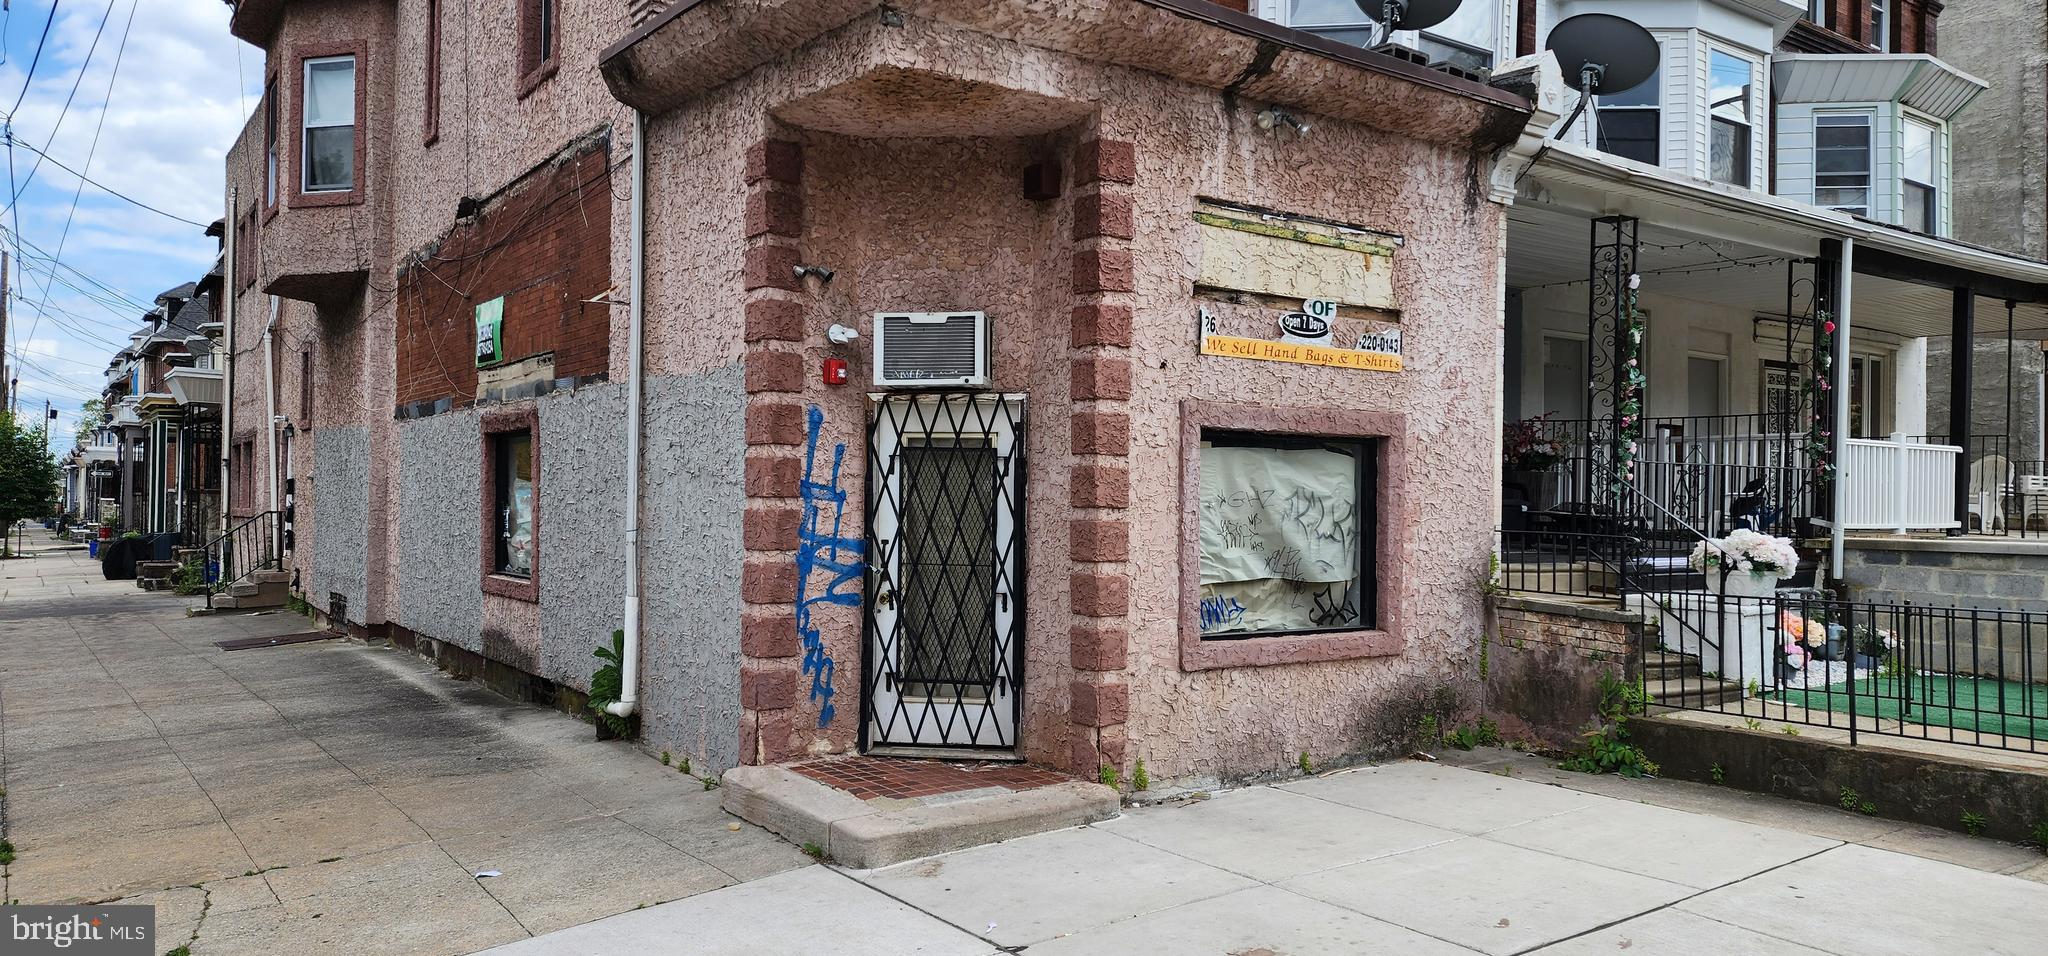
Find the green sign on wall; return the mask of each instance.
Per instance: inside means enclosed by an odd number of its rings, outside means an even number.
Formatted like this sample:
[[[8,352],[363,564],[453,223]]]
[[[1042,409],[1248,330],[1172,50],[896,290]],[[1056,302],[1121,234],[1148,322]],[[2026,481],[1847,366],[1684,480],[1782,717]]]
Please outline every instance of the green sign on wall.
[[[501,296],[475,306],[476,338],[476,366],[481,367],[499,362],[503,357],[502,329],[504,300]]]

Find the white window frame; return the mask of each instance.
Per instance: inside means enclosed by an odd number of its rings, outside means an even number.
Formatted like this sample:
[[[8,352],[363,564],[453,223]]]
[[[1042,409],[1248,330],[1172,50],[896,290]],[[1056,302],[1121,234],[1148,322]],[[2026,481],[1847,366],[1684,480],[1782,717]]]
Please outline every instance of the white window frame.
[[[1866,29],[1874,29],[1876,36],[1875,41],[1868,43],[1880,52],[1890,52],[1890,35],[1893,18],[1896,12],[1895,0],[1870,0],[1870,18]]]
[[[1763,58],[1756,54],[1731,45],[1711,41],[1704,43],[1704,86],[1708,98],[1698,106],[1707,136],[1707,148],[1696,168],[1702,169],[1709,181],[1722,182],[1713,178],[1713,132],[1717,121],[1736,123],[1733,119],[1721,120],[1716,116],[1712,96],[1715,53],[1740,61],[1749,68],[1748,82],[1744,84],[1743,124],[1749,132],[1742,162],[1747,173],[1746,182],[1729,182],[1721,184],[1755,190],[1762,168],[1756,157],[1757,146],[1768,133],[1757,102],[1760,87]]]
[[[324,194],[347,193],[355,190],[363,173],[352,160],[362,134],[361,121],[357,105],[359,101],[360,63],[356,53],[338,55],[306,58],[301,64],[300,100],[298,104],[301,132],[299,148],[300,154],[300,192],[307,194]],[[350,64],[351,96],[349,107],[350,122],[346,124],[333,123],[316,125],[310,121],[308,105],[311,99],[313,70],[315,65],[346,61]],[[345,125],[351,129],[350,149],[352,154],[350,182],[345,186],[315,186],[311,184],[312,166],[312,130],[337,128]]]
[[[1440,36],[1427,31],[1395,31],[1389,41],[1420,49],[1423,37],[1434,43],[1456,48],[1487,53],[1490,70],[1513,56],[1518,14],[1517,5],[1511,0],[1465,0],[1466,3],[1487,5],[1493,8],[1495,20],[1490,49],[1481,50],[1464,41]],[[1292,0],[1254,0],[1252,7],[1254,13],[1264,19],[1290,27]],[[1320,24],[1296,27],[1307,32],[1374,27],[1377,22],[1362,13],[1357,21],[1338,24]]]
[[[1808,198],[1816,205],[1856,215],[1871,216],[1876,206],[1876,141],[1877,127],[1875,110],[1842,110],[1816,111],[1813,115],[1814,128],[1813,165],[1813,195]],[[1867,129],[1865,156],[1866,202],[1860,207],[1849,205],[1826,205],[1819,202],[1819,191],[1824,188],[1856,188],[1851,186],[1822,184],[1822,177],[1853,175],[1839,172],[1823,172],[1819,167],[1820,148],[1818,131],[1824,118],[1837,118],[1862,119],[1862,128]],[[1840,126],[1852,126],[1856,124],[1832,124]]]
[[[1927,210],[1926,235],[1937,236],[1946,235],[1942,206],[1946,196],[1943,186],[1948,170],[1948,125],[1930,116],[1902,108],[1899,114],[1898,224],[1905,225],[1908,196],[1906,185],[1910,183],[1927,188],[1932,208]],[[1906,166],[1906,140],[1908,128],[1914,125],[1925,127],[1930,133],[1930,182],[1909,178]]]
[[[1635,157],[1626,157],[1610,151],[1609,155],[1620,156],[1655,166],[1662,166],[1664,145],[1663,114],[1665,107],[1665,77],[1659,72],[1644,82],[1657,85],[1657,97],[1654,103],[1642,104],[1605,105],[1599,97],[1595,97],[1592,109],[1594,130],[1592,146],[1608,153],[1602,143],[1605,132],[1605,119],[1609,114],[1626,112],[1647,113],[1653,117],[1652,129],[1655,137],[1655,153],[1648,161]]]

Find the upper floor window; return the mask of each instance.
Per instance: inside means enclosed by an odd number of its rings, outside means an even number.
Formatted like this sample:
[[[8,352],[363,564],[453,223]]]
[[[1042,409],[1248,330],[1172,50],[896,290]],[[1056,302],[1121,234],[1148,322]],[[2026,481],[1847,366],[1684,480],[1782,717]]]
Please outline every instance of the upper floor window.
[[[559,44],[558,0],[521,0],[520,33],[520,96],[528,94],[555,71]]]
[[[267,82],[264,97],[264,144],[265,207],[274,206],[278,198],[279,172],[279,109],[276,82],[274,78]]]
[[[355,187],[355,156],[356,60],[353,55],[307,59],[304,64],[303,103],[303,192],[346,192]]]
[[[1902,203],[1900,224],[1919,232],[1933,234],[1940,233],[1939,190],[1940,159],[1939,154],[1940,132],[1933,124],[1908,116],[1903,122]]]
[[[1872,114],[1823,114],[1815,115],[1815,173],[1813,201],[1816,205],[1854,214],[1869,216],[1871,209],[1873,165],[1872,154]]]
[[[1711,49],[1710,54],[1709,113],[1711,122],[1709,166],[1710,177],[1713,181],[1747,188],[1751,186],[1752,124],[1750,108],[1753,73],[1753,61],[1719,49]]]
[[[1871,7],[1868,22],[1868,44],[1882,51],[1889,52],[1889,34],[1891,6],[1895,0],[1871,0]]]
[[[1805,17],[1808,21],[1821,26],[1826,26],[1828,22],[1828,16],[1832,6],[1831,0],[1807,0],[1807,11]]]
[[[1392,40],[1420,49],[1434,62],[1444,62],[1477,73],[1493,67],[1500,42],[1499,4],[1482,0],[1467,0],[1449,19],[1425,31],[1397,31]],[[1375,21],[1355,0],[1282,0],[1279,10],[1285,25],[1361,47],[1376,41],[1380,33]]]
[[[426,9],[425,76],[423,99],[423,141],[430,146],[438,137],[438,126],[440,106],[441,52],[441,14],[439,0],[428,0]]]
[[[1631,90],[1597,97],[1598,148],[1605,152],[1651,165],[1659,165],[1661,160],[1659,130],[1661,119],[1659,79],[1654,73],[1649,79]]]

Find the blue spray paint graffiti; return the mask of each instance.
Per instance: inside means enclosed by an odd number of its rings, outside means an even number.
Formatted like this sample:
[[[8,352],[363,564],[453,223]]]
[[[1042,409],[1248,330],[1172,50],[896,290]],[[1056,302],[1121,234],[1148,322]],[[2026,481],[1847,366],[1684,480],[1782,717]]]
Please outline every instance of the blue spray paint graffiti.
[[[824,414],[818,406],[808,408],[808,431],[804,472],[800,490],[803,512],[796,555],[797,587],[795,610],[796,629],[803,647],[802,672],[811,678],[810,699],[820,703],[819,727],[829,726],[835,714],[833,699],[834,662],[827,653],[819,629],[813,621],[812,606],[822,604],[857,607],[861,601],[860,583],[864,572],[864,540],[841,535],[841,525],[848,494],[840,487],[840,476],[846,445],[834,445],[828,481],[820,483],[815,477]],[[811,581],[813,571],[824,571],[827,576],[823,589],[813,593]],[[832,509],[829,532],[823,529],[823,508],[828,505]]]
[[[1246,609],[1235,597],[1210,596],[1200,600],[1200,630],[1204,632],[1240,622]]]

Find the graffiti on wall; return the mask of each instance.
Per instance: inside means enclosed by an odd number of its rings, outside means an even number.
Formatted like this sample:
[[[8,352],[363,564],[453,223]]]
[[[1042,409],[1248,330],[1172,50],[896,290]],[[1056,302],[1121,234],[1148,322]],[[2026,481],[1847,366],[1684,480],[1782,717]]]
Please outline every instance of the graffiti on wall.
[[[819,704],[819,727],[828,726],[835,715],[833,682],[834,667],[813,617],[813,607],[823,604],[857,608],[861,601],[860,583],[864,574],[864,540],[842,534],[842,521],[848,495],[839,483],[846,446],[842,443],[833,446],[828,479],[818,481],[818,453],[824,416],[820,407],[809,407],[804,471],[800,488],[802,519],[798,532],[795,622],[803,650],[802,673],[811,679],[810,699]],[[823,587],[814,589],[812,578],[815,572],[823,572]]]

